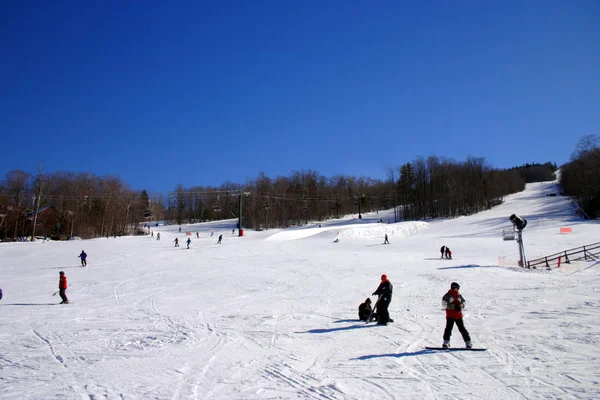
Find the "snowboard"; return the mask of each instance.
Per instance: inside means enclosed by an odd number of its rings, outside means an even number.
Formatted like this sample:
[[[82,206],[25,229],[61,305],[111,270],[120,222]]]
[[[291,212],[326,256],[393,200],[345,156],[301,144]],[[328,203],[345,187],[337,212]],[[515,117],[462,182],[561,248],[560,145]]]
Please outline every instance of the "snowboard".
[[[458,348],[452,348],[434,347],[430,347],[428,346],[424,348],[431,350],[448,351],[485,351],[488,349],[484,348]]]

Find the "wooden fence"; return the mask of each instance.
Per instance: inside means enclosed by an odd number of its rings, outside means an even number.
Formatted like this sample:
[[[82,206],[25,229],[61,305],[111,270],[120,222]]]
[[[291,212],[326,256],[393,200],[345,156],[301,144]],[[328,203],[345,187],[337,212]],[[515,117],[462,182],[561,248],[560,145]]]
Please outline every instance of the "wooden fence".
[[[595,243],[567,250],[547,256],[532,260],[527,262],[527,268],[537,268],[541,266],[548,268],[555,264],[560,265],[560,263],[570,263],[571,261],[586,260],[600,260],[600,242]]]

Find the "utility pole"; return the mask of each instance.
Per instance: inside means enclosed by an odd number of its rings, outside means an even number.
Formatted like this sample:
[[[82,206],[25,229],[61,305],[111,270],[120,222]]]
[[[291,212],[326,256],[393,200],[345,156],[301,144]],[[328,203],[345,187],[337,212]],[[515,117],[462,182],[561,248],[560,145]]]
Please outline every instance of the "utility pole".
[[[361,199],[364,198],[364,194],[360,196],[358,196],[357,195],[356,200],[358,208],[358,218],[361,219],[362,219],[361,208]]]
[[[527,267],[526,264],[526,260],[524,248],[522,233],[522,229],[517,229],[517,240],[519,248],[520,258],[520,266],[523,267]]]
[[[37,220],[41,198],[42,193],[43,177],[43,176],[40,169],[38,169],[38,176],[37,193],[33,198],[35,205],[35,211],[33,220],[33,224],[31,238],[31,242],[35,242],[35,236]],[[37,198],[37,202],[36,204],[36,200]]]
[[[251,193],[249,192],[240,192],[238,196],[239,202],[239,207],[238,232],[238,236],[243,236],[242,219],[243,221],[242,212],[242,197],[243,195],[247,196]]]
[[[509,218],[514,227],[517,232],[517,240],[519,248],[520,260],[520,267],[527,267],[522,234],[523,229],[527,226],[527,220],[523,217],[512,214]]]
[[[238,198],[239,202],[239,210],[238,221],[238,235],[239,237],[243,236],[242,221],[242,194],[240,193]]]

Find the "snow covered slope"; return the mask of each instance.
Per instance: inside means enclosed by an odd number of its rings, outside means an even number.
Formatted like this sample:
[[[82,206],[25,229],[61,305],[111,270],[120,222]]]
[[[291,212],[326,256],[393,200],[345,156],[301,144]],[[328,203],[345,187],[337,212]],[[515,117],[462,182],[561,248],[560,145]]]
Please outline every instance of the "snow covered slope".
[[[553,183],[529,184],[524,192],[507,197],[501,206],[472,216],[440,221],[392,223],[392,212],[365,214],[362,220],[347,218],[289,230],[247,231],[243,238],[232,235],[236,220],[192,225],[158,227],[162,238],[128,237],[67,242],[5,243],[0,245],[1,286],[5,295],[0,304],[0,398],[5,399],[501,399],[590,399],[600,397],[600,289],[600,265],[578,262],[551,271],[514,268],[518,255],[516,242],[501,240],[501,230],[511,226],[507,216],[516,213],[529,219],[524,238],[528,259],[600,240],[600,224],[576,219],[568,198],[547,195],[558,191]],[[488,352],[437,353],[423,349],[427,345],[440,345],[445,321],[440,299],[453,280],[459,282],[467,303],[464,320],[476,346],[488,347]],[[395,322],[386,326],[367,325],[357,320],[357,306],[376,289],[382,272],[388,275],[395,287],[390,313]],[[58,271],[65,271],[71,285],[67,291],[72,304],[57,305]],[[193,232],[191,249],[174,248],[173,238],[185,242],[185,231]],[[454,260],[439,260],[439,246],[446,245],[453,249]],[[83,248],[88,254],[89,267],[80,267],[77,256]],[[453,332],[452,346],[462,346],[459,333]],[[572,234],[559,234],[560,227],[572,227]],[[392,244],[381,245],[386,232]],[[215,244],[220,233],[224,243]]]

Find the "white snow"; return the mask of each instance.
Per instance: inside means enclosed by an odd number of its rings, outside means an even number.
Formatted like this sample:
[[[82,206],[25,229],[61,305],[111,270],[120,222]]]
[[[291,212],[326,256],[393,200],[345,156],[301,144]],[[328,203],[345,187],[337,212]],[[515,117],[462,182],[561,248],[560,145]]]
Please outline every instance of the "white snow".
[[[557,190],[554,183],[534,183],[492,210],[455,219],[393,224],[392,212],[365,214],[363,220],[348,218],[282,230],[246,231],[244,238],[231,235],[235,220],[193,225],[159,227],[161,241],[147,236],[64,242],[0,243],[1,286],[5,296],[0,302],[0,399],[490,399],[600,399],[600,265],[589,262],[566,263],[556,270],[527,270],[515,266],[518,258],[517,242],[502,240],[501,229],[511,227],[508,216],[514,213],[525,216],[529,222],[523,236],[528,259],[600,241],[600,223],[578,220],[568,198],[545,196]],[[440,300],[452,281],[458,281],[467,303],[464,320],[476,346],[487,347],[487,352],[430,352],[423,347],[441,345],[445,319]],[[390,313],[395,322],[384,327],[357,321],[357,306],[376,289],[382,272],[388,275],[395,287]],[[58,271],[67,273],[71,304],[58,306]],[[439,249],[443,244],[452,248],[454,260],[439,260]],[[78,256],[83,248],[88,254],[89,267],[80,267]],[[452,346],[463,346],[459,332],[454,328]],[[193,232],[191,249],[185,249],[185,231]],[[559,234],[560,227],[573,227],[571,234]],[[174,248],[173,238],[179,237],[182,247]],[[387,232],[391,245],[381,245]],[[223,244],[215,244],[219,234],[223,234]]]

